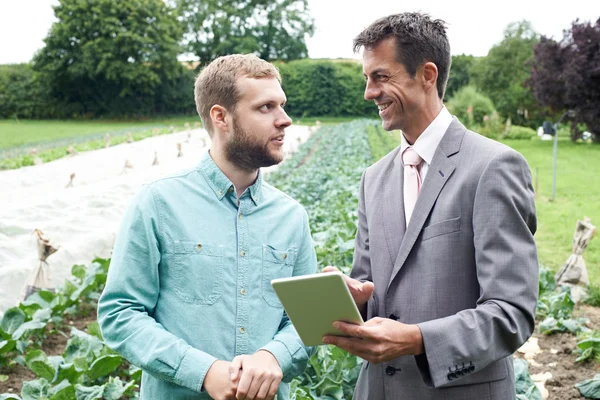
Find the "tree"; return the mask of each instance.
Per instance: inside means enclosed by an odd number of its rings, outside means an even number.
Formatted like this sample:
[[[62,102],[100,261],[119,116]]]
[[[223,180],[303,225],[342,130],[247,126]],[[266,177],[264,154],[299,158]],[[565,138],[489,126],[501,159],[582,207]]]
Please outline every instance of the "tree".
[[[183,68],[177,60],[182,32],[174,11],[161,0],[121,0],[117,2],[110,0],[61,0],[53,10],[58,21],[54,23],[45,39],[45,47],[35,55],[33,62],[34,68],[49,83],[52,96],[67,107],[70,115],[147,114],[153,111],[155,88],[165,81],[178,78]]]
[[[288,61],[307,57],[308,53],[304,37],[314,34],[314,23],[308,12],[308,0],[242,0],[233,2],[224,0],[174,0],[186,33],[184,42],[188,51],[198,57],[201,66],[220,56],[235,53],[253,53],[265,60],[281,60]]]
[[[523,84],[530,76],[529,60],[533,58],[533,46],[539,42],[539,37],[529,21],[522,21],[509,24],[504,33],[504,39],[498,44],[492,47],[487,56],[478,60],[472,68],[474,84],[494,102],[495,107],[503,118],[510,118],[513,124],[535,126],[540,123],[534,96]]]
[[[574,21],[570,29],[564,31],[563,39],[559,42],[543,37],[534,50],[534,56],[532,74],[528,84],[532,89],[538,102],[543,106],[548,108],[555,117],[569,110],[574,111],[574,116],[570,117],[571,123],[571,136],[574,141],[581,136],[580,124],[586,124],[595,142],[600,142],[600,18],[593,24]]]
[[[451,68],[446,89],[445,98],[447,100],[453,97],[456,92],[463,87],[469,85],[471,77],[471,68],[475,61],[475,57],[471,55],[466,55],[462,55],[452,56],[452,61]]]

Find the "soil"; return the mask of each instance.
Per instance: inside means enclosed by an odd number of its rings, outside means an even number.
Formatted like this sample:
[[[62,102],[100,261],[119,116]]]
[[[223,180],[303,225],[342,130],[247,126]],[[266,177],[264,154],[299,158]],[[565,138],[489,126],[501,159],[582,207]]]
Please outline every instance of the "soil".
[[[537,327],[533,337],[538,338],[538,344],[542,351],[534,357],[535,363],[530,362],[529,371],[531,375],[550,372],[553,376],[545,382],[545,386],[549,393],[549,400],[585,399],[574,386],[578,382],[592,378],[595,374],[600,373],[600,365],[593,360],[582,363],[576,363],[577,354],[574,353],[577,341],[574,335],[567,333],[559,333],[547,336],[537,333]],[[0,393],[11,393],[20,394],[22,382],[36,379],[35,375],[26,367],[17,365],[11,368],[0,368],[0,375],[8,375],[8,380],[0,383]],[[587,317],[590,321],[587,327],[600,330],[600,308],[584,305],[578,305],[574,312],[574,317]],[[44,341],[43,350],[49,355],[59,355],[63,353],[68,339],[60,334],[53,333]],[[72,326],[84,331],[89,324],[96,321],[95,310],[91,309],[86,317],[80,318],[75,320],[65,319],[65,324]],[[69,329],[63,329],[64,333],[70,336]],[[517,352],[516,357],[523,356]]]
[[[529,371],[531,375],[549,372],[553,375],[546,382],[545,387],[548,391],[549,400],[585,399],[574,386],[577,382],[592,378],[600,372],[600,365],[593,360],[588,360],[584,362],[574,362],[578,356],[575,352],[577,340],[576,336],[569,333],[558,333],[547,336],[537,333],[537,327],[533,337],[538,338],[538,344],[542,352],[534,357],[535,362],[541,365],[537,366],[530,362]],[[600,308],[584,305],[578,305],[574,312],[574,317],[586,317],[591,321],[586,325],[592,329],[600,330]],[[521,356],[516,352],[517,357]]]

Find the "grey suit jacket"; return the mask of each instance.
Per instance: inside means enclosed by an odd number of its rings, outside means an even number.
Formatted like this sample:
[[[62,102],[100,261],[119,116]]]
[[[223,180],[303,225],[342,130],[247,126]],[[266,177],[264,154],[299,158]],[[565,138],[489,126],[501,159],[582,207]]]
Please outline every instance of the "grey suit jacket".
[[[355,399],[416,399],[421,400],[436,399],[503,400],[516,398],[511,354],[532,334],[538,289],[538,270],[537,253],[533,235],[536,229],[535,205],[530,171],[524,157],[508,147],[468,130],[455,118],[438,146],[427,174],[409,224],[406,228],[403,205],[403,171],[399,147],[365,171],[362,178],[358,213],[359,221],[352,274],[355,279],[372,281],[375,286],[374,296],[368,303],[367,318],[384,317],[419,326],[423,335],[425,355],[400,357],[382,365],[364,362],[355,391]]]

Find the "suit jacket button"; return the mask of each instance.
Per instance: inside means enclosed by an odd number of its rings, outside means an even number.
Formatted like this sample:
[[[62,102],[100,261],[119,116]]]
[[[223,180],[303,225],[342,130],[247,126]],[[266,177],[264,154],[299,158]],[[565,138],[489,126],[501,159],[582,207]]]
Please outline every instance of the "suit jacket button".
[[[455,372],[456,376],[462,376],[463,374],[463,370],[461,369],[457,369]]]
[[[392,367],[391,365],[387,367],[385,372],[386,372],[387,375],[392,376],[395,374],[396,370],[393,366]]]
[[[456,376],[454,373],[450,372],[447,376],[448,380],[452,381],[453,380],[457,377]]]
[[[474,365],[472,365],[468,368],[469,370],[469,372],[473,372],[475,369]]]
[[[398,317],[394,315],[396,314],[391,313],[393,314],[390,314],[388,318],[393,320],[397,320],[398,318]]]

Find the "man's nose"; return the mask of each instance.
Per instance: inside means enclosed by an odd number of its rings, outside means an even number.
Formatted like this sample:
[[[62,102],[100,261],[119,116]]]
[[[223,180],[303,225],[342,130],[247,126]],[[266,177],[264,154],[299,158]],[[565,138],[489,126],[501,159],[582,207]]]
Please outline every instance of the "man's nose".
[[[380,91],[377,86],[372,83],[369,81],[367,81],[365,89],[364,96],[365,100],[373,100],[379,97],[380,95]]]
[[[292,124],[292,120],[285,111],[283,108],[279,117],[276,121],[276,126],[279,128],[286,128],[288,127]]]

